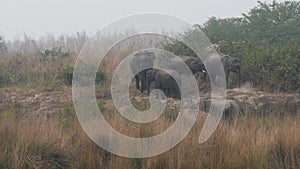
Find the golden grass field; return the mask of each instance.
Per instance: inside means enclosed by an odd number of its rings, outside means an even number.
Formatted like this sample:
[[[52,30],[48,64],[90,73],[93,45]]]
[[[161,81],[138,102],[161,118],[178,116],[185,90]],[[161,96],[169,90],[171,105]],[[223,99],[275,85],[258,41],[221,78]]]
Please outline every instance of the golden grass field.
[[[196,124],[184,140],[173,149],[165,153],[155,157],[142,159],[133,159],[121,157],[110,153],[97,146],[84,132],[77,119],[72,104],[63,104],[61,112],[48,117],[37,115],[20,115],[16,109],[11,109],[0,114],[0,168],[79,168],[136,168],[140,169],[145,168],[159,168],[163,169],[174,168],[192,169],[193,168],[228,168],[232,169],[249,168],[276,168],[280,169],[285,168],[292,168],[296,169],[300,167],[300,116],[292,117],[260,117],[249,114],[238,118],[230,123],[222,121],[213,135],[207,142],[200,144],[197,142],[204,119],[205,121],[206,114],[202,112],[199,113]],[[163,131],[173,123],[172,118],[166,112],[156,121],[146,125],[136,124],[131,123],[116,113],[110,100],[99,102],[99,106],[102,110],[108,122],[118,131],[127,135],[139,137],[147,137]],[[139,107],[143,109],[146,107]]]

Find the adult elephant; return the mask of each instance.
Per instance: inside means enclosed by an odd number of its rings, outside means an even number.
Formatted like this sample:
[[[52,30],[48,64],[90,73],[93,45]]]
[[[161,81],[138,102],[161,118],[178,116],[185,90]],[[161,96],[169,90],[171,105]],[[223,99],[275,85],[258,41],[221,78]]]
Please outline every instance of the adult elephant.
[[[190,69],[194,75],[195,74],[198,72],[206,72],[205,66],[203,62],[202,62],[200,58],[196,57],[185,56],[181,56],[181,58],[186,64]]]
[[[149,70],[147,73],[148,90],[148,96],[150,93],[150,85],[154,80],[154,89],[159,89],[163,91],[166,95],[176,99],[180,99],[181,98],[180,87],[181,83],[180,78],[180,76],[178,72],[173,70],[164,71],[156,69],[152,69],[154,70]],[[179,83],[178,85],[176,81],[176,79]]]
[[[130,66],[133,74],[135,74],[136,89],[140,90],[143,93],[147,88],[147,83],[146,72],[151,69],[153,68],[154,59],[156,58],[154,53],[149,51],[143,50],[145,51],[140,51],[135,54],[130,62]]]
[[[241,64],[239,59],[234,57],[229,56],[219,52],[216,54],[214,54],[208,57],[208,58],[205,62],[206,66],[212,66],[213,63],[217,63],[217,59],[219,58],[220,59],[224,69],[226,81],[227,86],[228,88],[230,73],[231,71],[237,75],[237,86],[240,87],[241,75],[240,71],[241,67]],[[212,79],[210,79],[215,81],[220,72],[218,71],[213,71],[210,73],[212,77]]]
[[[185,74],[188,72],[185,72],[185,67],[188,66],[191,71],[194,75],[199,77],[199,79],[201,79],[200,72],[204,74],[203,75],[202,80],[205,80],[207,75],[205,66],[203,62],[202,62],[200,58],[196,57],[186,56],[179,56],[179,58],[173,58],[171,59],[169,68],[177,71],[181,74]],[[183,65],[184,64],[186,65]]]
[[[197,57],[185,56],[178,56],[180,57],[178,58],[172,58],[170,62],[170,69],[172,69],[178,71],[180,73],[184,72],[184,66],[182,62],[183,61],[190,69],[193,74],[196,74],[198,72],[206,72],[206,70],[204,64],[201,60],[201,59]],[[182,60],[182,61],[180,61],[179,58]]]

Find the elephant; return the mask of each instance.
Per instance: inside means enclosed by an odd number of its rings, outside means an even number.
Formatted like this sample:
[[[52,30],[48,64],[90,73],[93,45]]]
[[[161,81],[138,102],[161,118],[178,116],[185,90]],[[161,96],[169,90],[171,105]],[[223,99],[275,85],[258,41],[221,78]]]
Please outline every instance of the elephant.
[[[184,56],[180,57],[182,58],[184,62],[185,62],[192,72],[194,74],[196,74],[198,72],[206,72],[205,66],[203,62],[202,62],[200,58],[196,57]]]
[[[193,74],[197,74],[196,73],[201,71],[203,72],[207,72],[206,71],[204,64],[201,60],[200,58],[188,56],[179,56],[180,60],[181,58],[190,69]],[[182,73],[184,69],[181,61],[176,58],[172,58],[170,61],[170,69],[172,69],[178,71],[180,73]]]
[[[156,69],[152,69],[147,72],[148,92],[148,96],[150,93],[150,85],[154,80],[154,89],[159,89],[163,91],[166,95],[176,99],[181,99],[180,86],[181,80],[180,82],[180,77],[179,73],[173,70],[161,71],[163,70]],[[178,85],[176,81],[176,79],[179,83]]]
[[[151,69],[153,68],[154,61],[156,57],[154,53],[149,51],[144,50],[136,53],[134,55],[130,62],[130,66],[133,74],[135,74],[136,89],[140,90],[143,93],[148,87],[147,88],[147,83],[146,72]]]
[[[196,57],[186,56],[180,56],[178,57],[180,58],[172,58],[170,61],[170,63],[169,68],[177,71],[181,74],[185,74],[188,73],[183,70],[185,70],[183,66],[187,66],[188,66],[192,73],[197,76],[200,77],[200,72],[203,73],[203,77],[202,79],[206,80],[206,75],[207,75],[205,66],[203,62],[202,62],[200,58]],[[183,65],[182,61],[183,61],[186,64],[184,65]],[[183,60],[181,61],[178,59],[181,58],[179,59]]]
[[[218,57],[219,57],[223,66],[225,74],[226,81],[227,87],[228,89],[228,85],[230,74],[231,71],[237,75],[237,85],[240,89],[241,73],[240,74],[241,65],[240,60],[237,58],[218,52],[218,54],[216,54],[209,56],[205,63],[206,66],[211,66],[212,68],[212,63],[216,63],[217,56]],[[219,70],[217,71],[211,71],[210,75],[211,73],[213,79],[210,79],[215,81],[217,76],[220,75],[220,71]]]

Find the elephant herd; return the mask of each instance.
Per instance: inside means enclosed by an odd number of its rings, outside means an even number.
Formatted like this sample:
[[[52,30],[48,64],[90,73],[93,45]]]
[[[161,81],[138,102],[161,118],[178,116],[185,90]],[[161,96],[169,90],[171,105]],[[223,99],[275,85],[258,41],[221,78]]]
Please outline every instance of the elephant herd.
[[[148,95],[150,94],[150,87],[152,83],[154,89],[158,89],[162,90],[167,97],[171,97],[177,99],[181,98],[180,90],[181,76],[184,75],[183,61],[185,64],[184,66],[188,66],[191,72],[195,75],[202,72],[205,80],[207,76],[205,65],[209,65],[211,63],[216,61],[215,57],[219,57],[224,68],[224,71],[227,85],[231,71],[237,75],[237,86],[240,87],[240,81],[241,75],[240,71],[241,67],[240,59],[227,55],[221,54],[209,57],[206,60],[204,65],[200,58],[188,56],[181,56],[178,58],[171,59],[168,64],[169,70],[165,71],[153,68],[154,62],[156,58],[154,52],[148,51],[138,51],[133,57],[130,62],[130,66],[133,74],[135,74],[134,79],[135,77],[136,88],[142,92],[147,91]],[[210,73],[211,80],[216,80],[218,75]]]

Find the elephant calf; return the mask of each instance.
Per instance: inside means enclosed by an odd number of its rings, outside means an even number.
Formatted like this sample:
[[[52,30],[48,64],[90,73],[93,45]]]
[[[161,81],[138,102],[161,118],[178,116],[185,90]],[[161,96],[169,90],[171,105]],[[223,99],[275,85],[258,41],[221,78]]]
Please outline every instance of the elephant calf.
[[[179,73],[173,70],[169,70],[166,72],[161,70],[155,69],[147,71],[147,75],[146,75],[148,83],[148,96],[150,93],[150,85],[154,80],[154,89],[159,89],[163,91],[166,95],[176,99],[180,99],[181,98],[180,87],[180,77]],[[176,81],[176,79],[179,83],[178,85]]]

